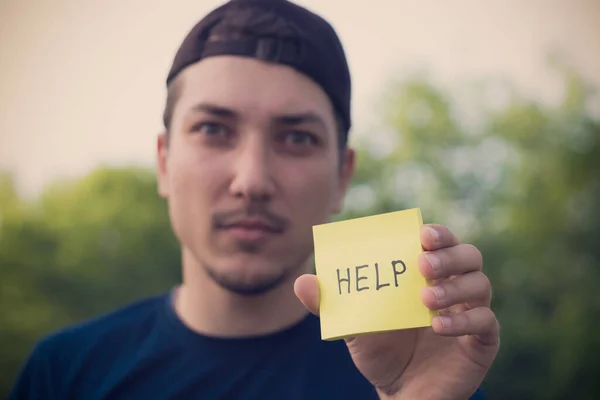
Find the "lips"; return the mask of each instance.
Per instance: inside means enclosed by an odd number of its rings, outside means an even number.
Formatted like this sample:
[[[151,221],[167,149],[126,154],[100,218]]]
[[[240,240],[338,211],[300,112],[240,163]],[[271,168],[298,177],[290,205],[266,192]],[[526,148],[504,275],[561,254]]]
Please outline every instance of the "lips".
[[[231,229],[254,230],[263,231],[271,233],[281,233],[281,229],[265,221],[257,219],[249,219],[233,222],[222,227],[225,229]]]
[[[261,219],[244,219],[227,224],[222,226],[221,229],[235,237],[236,239],[244,241],[261,241],[271,237],[282,233],[282,229]]]

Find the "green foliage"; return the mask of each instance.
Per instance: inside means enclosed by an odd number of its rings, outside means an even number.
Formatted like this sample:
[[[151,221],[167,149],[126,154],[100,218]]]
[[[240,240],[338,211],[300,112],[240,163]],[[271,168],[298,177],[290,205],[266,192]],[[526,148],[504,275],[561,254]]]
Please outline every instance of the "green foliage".
[[[587,113],[591,92],[574,72],[564,69],[560,73],[566,85],[562,103],[553,106],[529,100],[506,88],[508,100],[499,106],[484,86],[470,97],[476,105],[462,105],[451,94],[421,78],[395,82],[384,97],[381,127],[357,142],[359,168],[347,200],[347,209],[337,220],[413,207],[421,207],[425,221],[446,224],[465,241],[475,243],[484,253],[485,269],[494,287],[493,308],[502,323],[502,350],[484,385],[491,399],[591,399],[600,389],[596,376],[600,373],[600,326],[595,319],[600,313],[600,300],[594,293],[600,278],[600,208],[600,122]],[[0,175],[0,342],[2,346],[0,393],[6,393],[35,340],[55,329],[110,310],[138,298],[169,289],[180,280],[180,253],[169,223],[165,202],[157,196],[154,172],[139,168],[100,168],[79,181],[54,183],[33,203],[19,198],[10,175]],[[472,122],[464,112],[477,117]]]
[[[78,182],[56,184],[48,189],[37,202],[30,204],[18,199],[9,176],[3,176],[0,182],[0,265],[2,271],[0,286],[0,342],[2,346],[0,393],[6,393],[34,342],[44,335],[61,327],[110,310],[138,298],[169,289],[180,280],[179,249],[170,229],[165,203],[156,195],[156,184],[152,171],[137,169],[116,169],[100,168]]]

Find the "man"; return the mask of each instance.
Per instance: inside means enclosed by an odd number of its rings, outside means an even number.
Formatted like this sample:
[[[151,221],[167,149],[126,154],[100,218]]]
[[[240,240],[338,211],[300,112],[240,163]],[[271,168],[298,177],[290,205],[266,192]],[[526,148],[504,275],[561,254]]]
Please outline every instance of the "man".
[[[177,53],[168,80],[168,96],[165,114],[165,132],[158,137],[158,190],[167,200],[172,227],[182,247],[183,284],[167,294],[139,301],[107,315],[62,330],[43,339],[35,347],[13,389],[11,399],[465,399],[475,395],[499,348],[498,324],[490,308],[491,288],[482,268],[481,254],[472,246],[462,244],[447,228],[437,225],[424,226],[421,235],[425,255],[419,259],[420,273],[438,284],[423,290],[422,300],[429,308],[446,311],[434,320],[433,327],[367,335],[335,342],[321,341],[318,321],[319,297],[316,277],[312,275],[312,225],[323,223],[340,210],[355,167],[355,153],[346,145],[350,125],[350,78],[343,49],[333,29],[323,19],[290,2],[277,0],[235,0],[214,10],[191,31]]]

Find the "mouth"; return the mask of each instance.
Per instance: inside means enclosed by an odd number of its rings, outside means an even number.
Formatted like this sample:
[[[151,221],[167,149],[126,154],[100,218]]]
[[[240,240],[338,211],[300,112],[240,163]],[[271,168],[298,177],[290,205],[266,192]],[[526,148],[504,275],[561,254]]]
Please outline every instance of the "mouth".
[[[221,226],[220,229],[230,234],[239,240],[246,241],[260,241],[283,233],[283,229],[275,226],[265,221],[258,219],[246,219]]]

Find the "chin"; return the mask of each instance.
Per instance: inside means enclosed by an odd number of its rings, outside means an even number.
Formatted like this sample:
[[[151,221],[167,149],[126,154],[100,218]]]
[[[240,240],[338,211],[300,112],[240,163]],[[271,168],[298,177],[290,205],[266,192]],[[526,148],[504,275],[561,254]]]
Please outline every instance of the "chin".
[[[281,257],[276,260],[268,258],[261,254],[237,253],[239,254],[230,254],[218,260],[213,260],[201,263],[210,278],[220,286],[225,289],[236,294],[245,295],[257,295],[265,293],[279,287],[296,274],[303,264],[298,262],[292,262],[288,260],[282,262]]]
[[[211,279],[223,288],[235,294],[248,296],[264,294],[280,286],[290,275],[291,270],[281,268],[281,266],[271,265],[266,265],[264,261],[260,263],[256,261],[237,262],[230,260],[222,265],[205,265],[204,267]]]
[[[240,279],[261,279],[261,277],[276,276],[286,273],[284,272],[290,268],[286,268],[279,262],[275,262],[261,255],[240,254],[238,255],[232,255],[221,261],[214,264],[213,266],[215,270],[221,273],[240,277]]]

